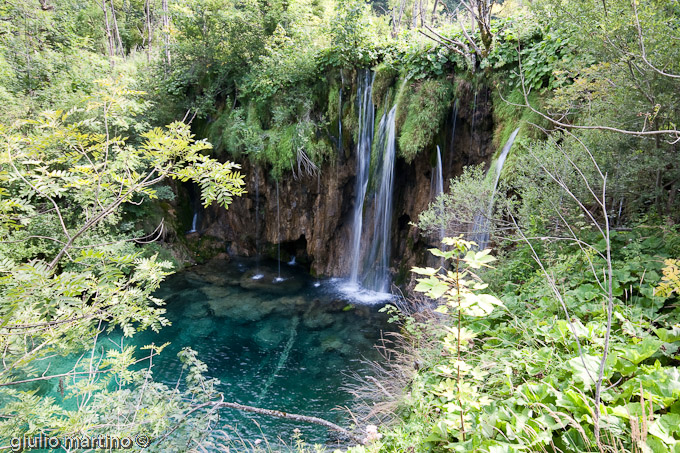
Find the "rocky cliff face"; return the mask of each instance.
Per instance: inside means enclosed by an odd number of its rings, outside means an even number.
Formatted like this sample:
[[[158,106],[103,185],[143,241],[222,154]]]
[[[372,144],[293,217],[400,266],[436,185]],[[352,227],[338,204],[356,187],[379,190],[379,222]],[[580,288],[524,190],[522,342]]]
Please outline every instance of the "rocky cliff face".
[[[208,208],[201,216],[200,234],[211,237],[224,244],[229,253],[242,256],[254,256],[259,253],[276,257],[277,244],[281,243],[281,259],[288,261],[295,255],[297,262],[308,265],[313,274],[327,276],[348,276],[350,267],[349,257],[356,168],[355,143],[349,143],[335,160],[325,163],[318,175],[295,178],[288,174],[278,184],[268,174],[267,170],[246,161],[240,162],[247,181],[247,195],[234,200],[228,210],[216,207]],[[493,125],[489,92],[484,90],[475,95],[471,92],[459,94],[457,117],[453,117],[453,109],[431,149],[418,155],[410,164],[399,158],[395,170],[394,209],[391,263],[396,283],[405,284],[411,280],[408,271],[412,265],[425,265],[428,258],[426,250],[438,242],[421,236],[419,230],[411,224],[417,222],[418,216],[432,200],[431,192],[433,168],[436,164],[436,144],[442,149],[444,188],[448,190],[448,180],[461,173],[462,167],[469,164],[489,161],[495,150],[491,143]],[[455,136],[451,136],[455,124]]]

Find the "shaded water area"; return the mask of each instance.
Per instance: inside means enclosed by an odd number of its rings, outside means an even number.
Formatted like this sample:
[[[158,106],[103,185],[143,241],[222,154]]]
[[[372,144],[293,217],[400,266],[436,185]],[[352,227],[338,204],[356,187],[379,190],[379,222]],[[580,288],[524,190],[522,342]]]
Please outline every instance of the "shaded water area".
[[[156,295],[167,302],[167,317],[172,323],[157,334],[148,330],[123,341],[138,346],[171,342],[161,355],[154,358],[153,378],[171,387],[175,386],[182,373],[182,366],[176,355],[183,347],[191,347],[208,366],[207,376],[220,379],[219,391],[223,392],[226,401],[323,418],[341,425],[350,425],[345,412],[335,408],[352,405],[352,396],[341,388],[349,382],[348,374],[357,373],[363,376],[370,373],[363,359],[380,360],[375,346],[385,330],[392,329],[385,314],[379,312],[380,305],[352,304],[337,288],[343,284],[342,280],[314,280],[299,266],[291,263],[281,266],[279,282],[278,263],[245,259],[232,261],[215,261],[203,266],[196,266],[168,278]],[[244,448],[239,439],[249,443],[265,438],[274,446],[279,438],[289,444],[294,428],[299,428],[303,439],[309,443],[331,444],[335,436],[322,427],[232,410],[223,409],[217,426],[236,441],[235,449]],[[122,334],[115,330],[105,338],[100,337],[99,345],[120,345]],[[45,388],[41,391],[57,395],[58,388]]]
[[[171,277],[157,294],[168,302],[168,317],[174,324],[163,329],[159,335],[144,333],[135,338],[137,344],[173,342],[155,370],[156,379],[174,385],[182,367],[175,354],[184,346],[191,346],[208,366],[210,376],[220,379],[219,391],[224,392],[226,401],[319,417],[345,425],[345,413],[333,409],[351,404],[351,395],[340,388],[348,382],[346,374],[354,372],[366,375],[367,370],[362,358],[379,359],[374,346],[380,339],[382,330],[390,328],[378,306],[352,305],[341,296],[333,280],[315,282],[297,266],[285,265],[281,268],[282,283],[272,284],[279,274],[277,263],[265,263],[256,268],[251,260],[196,267]],[[222,410],[221,421],[226,432],[241,436],[251,442],[264,436],[271,442],[276,442],[277,436],[288,442],[294,429],[299,428],[307,442],[324,443],[329,439],[325,428],[230,410]]]

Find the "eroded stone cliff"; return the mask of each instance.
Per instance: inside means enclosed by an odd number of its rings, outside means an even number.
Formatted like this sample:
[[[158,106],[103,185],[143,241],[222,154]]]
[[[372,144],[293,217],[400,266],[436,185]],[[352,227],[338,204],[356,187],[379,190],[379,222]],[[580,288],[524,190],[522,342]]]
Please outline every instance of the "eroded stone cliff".
[[[222,245],[228,253],[241,256],[254,256],[258,253],[275,257],[277,253],[276,244],[281,243],[281,259],[287,261],[294,255],[298,263],[306,264],[314,274],[325,276],[347,276],[350,268],[349,244],[351,239],[352,209],[355,197],[356,145],[350,136],[345,138],[341,152],[322,165],[320,172],[313,176],[285,176],[277,183],[269,174],[267,169],[255,165],[244,159],[239,162],[246,177],[248,194],[234,200],[228,210],[213,206],[201,213],[200,234]],[[432,177],[436,160],[436,145],[442,149],[442,165],[446,191],[449,179],[461,173],[462,166],[489,161],[495,150],[491,142],[493,131],[492,108],[488,89],[482,89],[475,94],[470,88],[458,90],[456,116],[453,107],[435,140],[427,150],[418,154],[411,163],[398,159],[395,170],[394,205],[392,224],[391,268],[397,284],[407,283],[410,279],[407,271],[413,266],[426,264],[428,248],[437,244],[435,239],[422,237],[417,227],[412,224],[432,200]],[[365,225],[370,224],[371,200],[369,195],[365,207]],[[371,238],[367,236],[363,240],[370,245]]]

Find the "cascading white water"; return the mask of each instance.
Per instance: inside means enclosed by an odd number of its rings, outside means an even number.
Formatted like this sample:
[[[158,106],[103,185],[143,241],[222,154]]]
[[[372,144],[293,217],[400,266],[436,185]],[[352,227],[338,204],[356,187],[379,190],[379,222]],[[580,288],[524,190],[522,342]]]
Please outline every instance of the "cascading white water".
[[[277,219],[277,254],[278,272],[278,276],[274,280],[274,282],[280,282],[284,280],[281,276],[281,236],[280,217],[279,194],[279,185],[277,180],[276,182],[276,197]]]
[[[469,154],[472,155],[473,144],[474,142],[475,125],[475,121],[477,110],[477,97],[478,93],[476,92],[475,91],[474,97],[472,114],[470,132],[470,143]]]
[[[197,232],[198,214],[198,212],[194,212],[193,218],[192,221],[192,225],[191,230],[187,233],[193,233]]]
[[[444,192],[443,185],[443,174],[442,161],[441,150],[439,146],[437,146],[437,162],[435,174],[435,189],[433,195],[433,200],[435,200]],[[440,228],[439,233],[439,237],[440,243],[443,239],[445,234],[444,228]]]
[[[338,118],[338,154],[341,154],[342,148],[342,90],[342,86],[339,91],[339,95]]]
[[[435,185],[434,189],[433,198],[434,199],[443,193],[443,176],[442,161],[441,150],[439,146],[437,146],[437,160],[435,176]]]
[[[472,240],[477,243],[480,250],[483,250],[488,245],[490,224],[490,219],[492,215],[494,200],[501,174],[505,162],[511,148],[520,129],[519,127],[513,131],[508,140],[505,144],[495,164],[495,174],[492,194],[485,214],[480,214],[475,217],[472,236]]]
[[[368,184],[370,161],[374,128],[374,106],[372,102],[372,89],[374,74],[369,70],[361,70],[358,75],[357,99],[359,112],[358,119],[359,127],[357,145],[357,168],[355,189],[354,212],[351,240],[351,263],[350,282],[353,286],[359,284],[358,277],[361,260],[361,240],[363,224],[363,207]]]
[[[255,173],[255,222],[255,235],[256,257],[256,267],[259,268],[260,260],[260,235],[259,212],[259,174],[256,170]]]
[[[496,163],[496,172],[494,181],[494,185],[492,194],[492,198],[494,197],[497,189],[503,167],[510,150],[520,129],[519,127],[513,131],[508,140],[504,146],[498,159]]]
[[[390,278],[389,266],[391,246],[391,226],[393,199],[394,170],[396,155],[396,140],[395,127],[396,105],[387,114],[383,116],[379,124],[377,149],[380,153],[376,167],[376,178],[379,178],[375,196],[375,207],[373,219],[373,231],[371,252],[366,263],[367,277],[363,283],[366,288],[379,292],[388,292],[391,283]]]
[[[458,111],[458,99],[456,99],[454,103],[452,125],[451,140],[450,145],[450,149],[449,153],[453,156],[454,150],[455,138],[457,121]],[[453,158],[449,158],[447,166],[447,174],[451,174]]]

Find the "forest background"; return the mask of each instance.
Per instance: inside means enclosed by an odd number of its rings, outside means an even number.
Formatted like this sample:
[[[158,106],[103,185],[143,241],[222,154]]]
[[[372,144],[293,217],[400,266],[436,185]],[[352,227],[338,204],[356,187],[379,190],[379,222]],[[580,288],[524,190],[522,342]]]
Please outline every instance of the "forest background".
[[[180,390],[153,382],[152,363],[164,346],[152,345],[143,352],[126,347],[101,358],[94,353],[101,329],[122,328],[129,336],[142,329],[160,329],[167,321],[153,292],[172,269],[172,255],[155,240],[174,227],[146,221],[158,218],[158,205],[176,198],[177,181],[192,181],[202,188],[202,202],[227,205],[243,191],[244,176],[230,159],[246,157],[266,167],[274,178],[294,178],[291,168],[316,169],[337,151],[325,136],[336,102],[328,87],[352,79],[357,69],[371,67],[376,72],[376,106],[395,81],[407,81],[411,89],[399,101],[399,156],[407,162],[426,150],[460,86],[492,87],[496,144],[500,147],[516,127],[522,127],[499,187],[494,187],[482,167],[469,167],[418,221],[423,233],[451,236],[435,254],[447,260],[447,274],[421,267],[416,289],[439,301],[440,308],[394,312],[403,332],[395,341],[400,356],[382,367],[377,392],[366,382],[355,391],[378,398],[356,409],[360,438],[369,424],[380,427],[357,451],[680,451],[679,294],[678,124],[680,87],[680,5],[674,0],[554,2],[466,1],[256,0],[8,0],[0,3],[0,167],[0,343],[3,361],[0,370],[0,437],[74,433],[151,436],[154,449],[171,452],[212,445],[221,400],[207,369],[190,349],[182,352],[186,384]],[[470,228],[493,198],[488,217],[497,258],[491,270],[489,254],[456,237]],[[38,364],[47,357],[85,351],[76,369],[63,375],[42,375]],[[76,404],[67,408],[23,386],[57,378]]]

